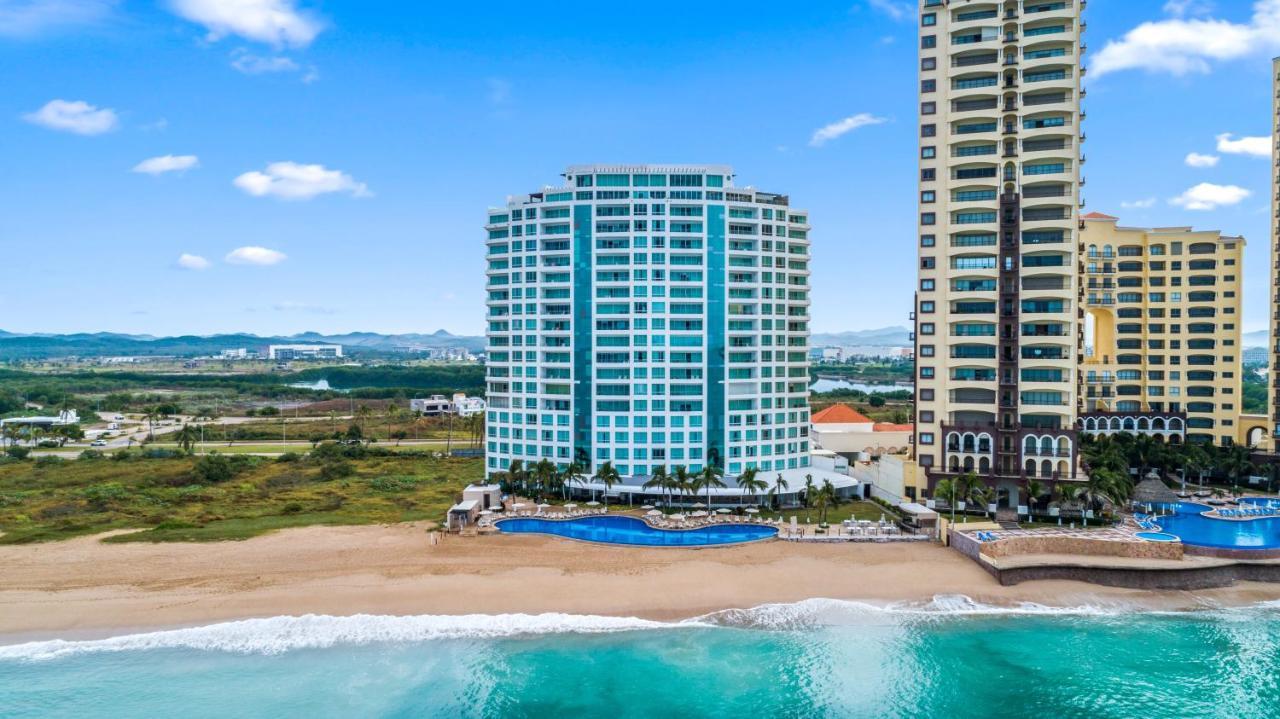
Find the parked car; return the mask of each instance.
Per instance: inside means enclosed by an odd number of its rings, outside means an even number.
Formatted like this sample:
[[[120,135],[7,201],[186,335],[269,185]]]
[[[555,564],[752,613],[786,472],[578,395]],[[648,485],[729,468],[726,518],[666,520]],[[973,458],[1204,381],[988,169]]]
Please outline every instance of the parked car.
[[[107,445],[107,440],[99,439],[89,443],[94,447],[102,447]]]
[[[125,416],[118,414],[113,417],[114,420],[119,421],[123,420]]]

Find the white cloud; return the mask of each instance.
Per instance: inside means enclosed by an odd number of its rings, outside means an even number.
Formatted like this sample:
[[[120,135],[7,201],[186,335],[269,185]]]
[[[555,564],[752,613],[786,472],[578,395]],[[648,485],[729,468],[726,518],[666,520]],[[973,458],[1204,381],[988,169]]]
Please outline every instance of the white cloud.
[[[365,184],[338,170],[330,170],[319,164],[304,165],[292,162],[276,162],[268,165],[265,172],[253,171],[243,173],[234,179],[233,184],[248,194],[259,197],[270,196],[286,199],[309,199],[317,195],[344,191],[356,197],[366,197],[372,195]]]
[[[1191,15],[1204,15],[1210,13],[1213,9],[1213,4],[1207,0],[1167,0],[1163,7],[1164,12],[1168,14],[1181,17]]]
[[[186,253],[181,254],[176,263],[178,267],[190,270],[201,271],[209,268],[211,263],[205,257]]]
[[[298,9],[294,0],[170,0],[169,4],[175,13],[186,19],[204,26],[208,31],[208,39],[213,42],[231,34],[277,47],[304,47],[310,44],[323,28],[321,21],[310,12]]]
[[[1217,156],[1191,152],[1186,156],[1184,161],[1187,166],[1197,168],[1210,168],[1218,165],[1220,158]]]
[[[827,125],[815,131],[810,139],[809,146],[819,147],[850,132],[862,127],[887,122],[886,118],[877,117],[867,113],[860,113]]]
[[[198,157],[194,155],[175,156],[171,155],[165,155],[150,158],[143,161],[132,168],[132,172],[150,174],[154,176],[169,172],[181,172],[199,166]]]
[[[1193,72],[1208,73],[1211,68],[1210,61],[1232,60],[1274,50],[1280,47],[1280,0],[1258,0],[1253,7],[1253,14],[1247,24],[1209,18],[1187,19],[1181,15],[1204,10],[1203,4],[1176,1],[1165,4],[1165,10],[1179,16],[1164,20],[1144,22],[1117,40],[1111,40],[1098,54],[1090,69],[1092,78],[1127,69],[1137,69],[1181,75]]]
[[[1229,154],[1243,154],[1267,158],[1271,158],[1272,150],[1272,138],[1267,136],[1259,137],[1242,137],[1234,140],[1231,133],[1217,135],[1217,151]]]
[[[233,53],[232,67],[245,74],[256,74],[300,71],[300,66],[293,60],[284,56],[260,56],[252,54],[245,50],[240,49]]]
[[[107,108],[98,108],[83,101],[69,101],[56,99],[47,103],[38,110],[23,116],[26,121],[52,129],[86,135],[95,135],[115,130],[118,125],[118,119],[114,110]]]
[[[116,0],[0,0],[0,36],[16,37],[31,36],[62,27],[90,24],[105,19],[116,5]]]
[[[288,258],[285,254],[278,251],[258,246],[244,246],[236,249],[226,255],[224,259],[228,264],[245,265],[268,266],[277,264]]]
[[[1225,206],[1236,205],[1251,195],[1250,190],[1234,185],[1218,185],[1210,183],[1201,183],[1185,191],[1181,196],[1170,199],[1170,204],[1189,210],[1204,211],[1212,210]]]
[[[905,2],[898,0],[867,0],[867,5],[872,8],[886,15],[892,19],[898,21],[903,21],[913,18],[915,13],[915,7]]]
[[[1145,199],[1133,201],[1122,201],[1120,204],[1123,209],[1147,209],[1153,207],[1157,201],[1155,197],[1151,197]]]

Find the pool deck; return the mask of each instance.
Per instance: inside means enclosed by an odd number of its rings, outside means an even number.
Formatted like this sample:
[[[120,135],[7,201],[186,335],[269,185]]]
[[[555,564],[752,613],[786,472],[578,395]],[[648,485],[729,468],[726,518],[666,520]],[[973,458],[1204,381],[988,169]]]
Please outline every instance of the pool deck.
[[[978,539],[977,532],[952,530],[951,546],[971,558],[1003,585],[1009,586],[1039,579],[1072,580],[1125,588],[1194,590],[1229,586],[1238,581],[1280,582],[1280,557],[1267,550],[1219,550],[1176,543],[1150,542],[1135,536],[1138,528],[1128,525],[1087,530],[1060,528],[982,532],[985,542]],[[1066,551],[1035,551],[1056,548]]]

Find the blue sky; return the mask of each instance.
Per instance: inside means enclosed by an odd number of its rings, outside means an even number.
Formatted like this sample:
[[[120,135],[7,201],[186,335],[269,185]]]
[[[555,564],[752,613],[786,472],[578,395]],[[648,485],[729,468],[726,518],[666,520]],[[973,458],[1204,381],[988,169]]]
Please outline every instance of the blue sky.
[[[106,330],[153,334],[298,331],[481,332],[483,311],[483,223],[486,207],[553,182],[569,164],[596,162],[726,163],[736,167],[739,183],[790,194],[813,222],[813,330],[826,332],[907,323],[915,266],[915,8],[903,0],[714,4],[653,0],[647,4],[265,0],[0,0],[0,245],[4,250],[0,330],[57,332]],[[1245,330],[1266,326],[1269,161],[1257,151],[1269,142],[1270,56],[1280,53],[1280,1],[1089,0],[1086,208],[1121,216],[1125,224],[1213,227],[1249,238]]]

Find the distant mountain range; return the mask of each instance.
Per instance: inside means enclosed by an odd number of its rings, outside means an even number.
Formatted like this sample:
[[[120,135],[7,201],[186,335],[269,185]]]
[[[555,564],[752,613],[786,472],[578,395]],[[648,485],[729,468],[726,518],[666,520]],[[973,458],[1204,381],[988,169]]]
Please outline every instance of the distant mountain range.
[[[905,347],[913,344],[909,337],[911,331],[908,327],[896,326],[877,329],[837,332],[839,333],[816,333],[811,336],[810,347],[822,347],[833,346],[840,347],[863,346],[900,346]]]
[[[1269,344],[1268,330],[1260,330],[1251,332],[1243,333],[1242,338],[1242,343],[1245,348],[1260,347],[1266,348]]]
[[[247,348],[262,351],[270,344],[313,343],[341,344],[347,354],[404,353],[433,349],[464,348],[473,352],[483,351],[485,342],[483,337],[454,335],[444,330],[429,334],[401,334],[389,335],[367,332],[327,335],[315,332],[306,332],[288,336],[264,337],[250,334],[162,337],[113,333],[40,334],[19,334],[0,330],[0,361],[16,359],[48,359],[74,356],[84,358],[116,356],[170,356],[189,357],[215,354],[225,349]]]

